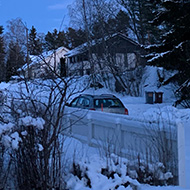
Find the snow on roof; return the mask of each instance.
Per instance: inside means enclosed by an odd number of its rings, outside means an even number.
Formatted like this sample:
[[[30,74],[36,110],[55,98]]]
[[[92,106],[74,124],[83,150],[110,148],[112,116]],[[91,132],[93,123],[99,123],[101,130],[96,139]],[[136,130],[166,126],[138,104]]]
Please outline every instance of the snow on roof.
[[[68,53],[64,54],[68,57],[70,57],[86,52],[88,47],[88,43],[86,42],[82,44],[71,50]],[[115,33],[115,34],[108,36],[107,36],[103,39],[106,40],[106,41],[116,36],[119,36],[126,40],[132,44],[136,46],[140,46],[140,44],[127,37],[127,36],[121,33]],[[97,44],[102,42],[102,39],[96,39],[98,40],[93,40],[89,43],[92,43],[89,45],[93,46]]]
[[[86,51],[87,51],[87,43],[83,43],[85,44],[80,45],[75,48],[71,50],[67,53],[65,54],[67,57],[71,57],[78,54],[83,53]]]
[[[45,59],[51,56],[53,56],[54,52],[58,53],[62,51],[64,51],[68,52],[70,50],[62,46],[55,50],[52,50],[44,52],[40,55],[31,55],[29,56],[31,61],[31,64],[30,62],[29,67],[33,66],[34,65],[39,63]],[[22,65],[24,66],[20,69],[18,70],[26,70],[28,66],[28,63],[24,64],[26,65]]]

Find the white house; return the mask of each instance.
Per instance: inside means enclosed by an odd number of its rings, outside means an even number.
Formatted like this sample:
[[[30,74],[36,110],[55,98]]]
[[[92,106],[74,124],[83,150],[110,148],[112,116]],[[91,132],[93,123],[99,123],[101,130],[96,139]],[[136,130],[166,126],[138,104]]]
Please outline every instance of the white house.
[[[27,78],[37,78],[44,77],[48,78],[52,76],[57,74],[61,76],[66,76],[66,71],[65,54],[69,51],[68,49],[64,47],[61,47],[56,50],[53,50],[45,52],[40,55],[31,55],[30,57],[30,61],[32,61],[28,64],[26,63],[20,70],[24,75]]]

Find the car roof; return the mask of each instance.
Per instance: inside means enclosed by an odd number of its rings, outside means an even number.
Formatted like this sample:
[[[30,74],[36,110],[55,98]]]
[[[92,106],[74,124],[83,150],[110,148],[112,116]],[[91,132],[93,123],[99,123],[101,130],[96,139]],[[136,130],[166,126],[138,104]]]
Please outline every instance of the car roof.
[[[115,98],[117,97],[111,94],[104,94],[98,95],[86,94],[82,94],[79,96],[87,96],[91,97],[95,99],[106,98]]]

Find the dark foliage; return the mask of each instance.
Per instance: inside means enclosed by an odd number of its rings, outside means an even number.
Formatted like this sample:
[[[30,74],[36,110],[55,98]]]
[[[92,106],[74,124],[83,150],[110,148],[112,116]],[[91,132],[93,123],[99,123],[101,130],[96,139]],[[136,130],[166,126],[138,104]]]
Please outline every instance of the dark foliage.
[[[150,48],[150,53],[148,57],[150,64],[163,67],[167,69],[175,70],[179,71],[176,78],[179,85],[183,84],[186,80],[190,78],[190,1],[180,1],[177,0],[173,1],[163,1],[160,5],[162,8],[157,17],[153,20],[153,24],[157,26],[161,27],[166,31],[164,35],[161,36],[162,42]],[[179,98],[180,99],[184,99],[183,92]]]
[[[152,24],[148,21],[152,20],[157,13],[158,7],[159,9],[159,4],[157,4],[157,1],[145,0],[117,0],[119,4],[121,4],[126,10],[126,15],[127,13],[129,22],[128,29],[130,29],[138,42],[143,45],[157,42],[159,39],[160,32],[161,32],[158,27],[151,25]]]
[[[5,78],[4,69],[5,71],[5,61],[4,63],[5,59],[5,50],[3,37],[2,33],[3,35],[3,28],[4,27],[0,26],[0,69],[1,67],[0,72],[0,82],[4,80]]]
[[[28,50],[30,55],[40,55],[42,52],[42,47],[43,49],[42,45],[43,46],[41,42],[40,41],[40,40],[37,36],[37,32],[34,26],[33,25],[31,30],[30,30],[28,42]]]
[[[81,170],[83,169],[80,168],[80,165],[78,164],[73,163],[73,168],[72,173],[75,177],[76,175],[81,181],[82,178],[86,179],[86,186],[90,188],[92,187],[91,184],[90,178],[88,176],[86,172],[87,171],[87,167],[85,172]]]
[[[25,62],[24,58],[25,60],[24,53],[22,51],[20,46],[18,45],[20,44],[15,44],[14,42],[10,42],[9,47],[9,52],[6,64],[6,81],[9,81],[12,75],[13,76],[18,74],[18,69],[22,66],[23,66]]]
[[[100,38],[111,35],[118,32],[123,33],[123,34],[128,35],[129,25],[129,17],[127,13],[121,10],[120,10],[116,16],[117,17],[110,18],[106,21],[107,20],[97,20],[97,21],[93,23],[92,35],[91,38],[94,39]]]
[[[64,44],[65,40],[65,35],[64,31],[62,32],[58,32],[55,28],[54,31],[52,33],[50,32],[47,33],[45,37],[46,44],[46,48],[49,50],[54,50],[60,47],[66,45]]]
[[[77,30],[70,27],[69,27],[67,31],[65,32],[66,38],[66,47],[70,48],[71,49],[76,47],[86,42],[85,33],[82,29],[79,29]]]

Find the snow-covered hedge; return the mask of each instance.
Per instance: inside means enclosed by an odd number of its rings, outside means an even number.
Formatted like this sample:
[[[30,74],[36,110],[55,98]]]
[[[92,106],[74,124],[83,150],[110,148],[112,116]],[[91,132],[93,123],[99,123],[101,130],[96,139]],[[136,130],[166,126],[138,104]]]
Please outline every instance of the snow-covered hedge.
[[[83,189],[84,190],[89,190],[91,189],[96,190],[100,190],[116,189],[123,190],[125,189],[130,190],[135,189],[139,189],[141,183],[147,183],[153,185],[165,185],[169,183],[169,179],[173,177],[170,172],[164,172],[164,167],[162,163],[157,163],[153,165],[145,163],[141,160],[128,161],[127,159],[121,158],[113,154],[112,154],[108,161],[106,158],[102,158],[98,156],[94,157],[89,160],[85,159],[81,159],[74,162],[72,167],[71,172],[68,176],[67,187],[68,189],[79,190]]]

